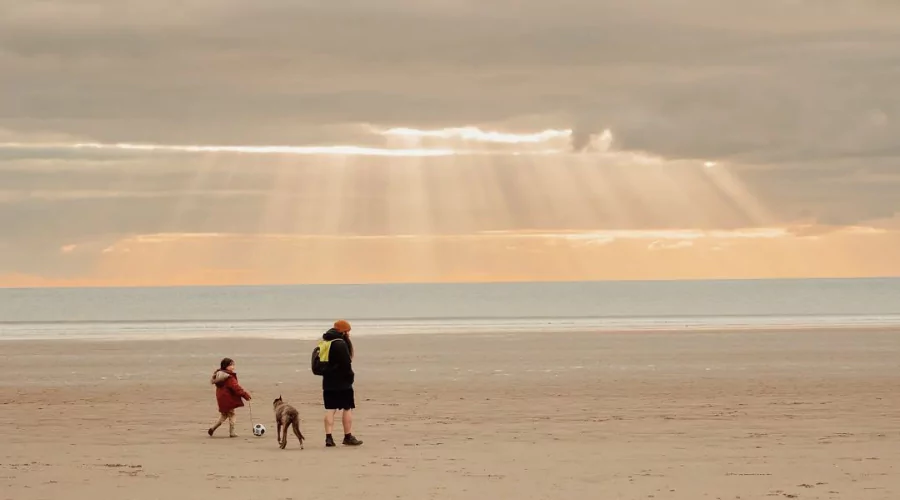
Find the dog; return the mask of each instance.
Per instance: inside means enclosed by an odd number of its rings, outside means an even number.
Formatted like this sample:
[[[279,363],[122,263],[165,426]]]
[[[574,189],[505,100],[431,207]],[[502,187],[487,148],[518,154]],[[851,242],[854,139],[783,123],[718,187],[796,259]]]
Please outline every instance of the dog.
[[[301,450],[304,448],[303,443],[305,439],[300,429],[300,419],[298,411],[292,406],[284,402],[281,396],[273,401],[275,415],[277,432],[276,437],[281,449],[285,449],[287,444],[287,438],[289,427],[293,429],[293,432],[299,441]]]

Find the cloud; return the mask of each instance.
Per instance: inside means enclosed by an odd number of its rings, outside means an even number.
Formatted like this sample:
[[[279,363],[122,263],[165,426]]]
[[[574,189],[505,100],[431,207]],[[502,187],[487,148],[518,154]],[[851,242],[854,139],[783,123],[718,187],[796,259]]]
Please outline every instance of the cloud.
[[[477,127],[467,127],[449,128],[434,130],[423,130],[404,127],[396,127],[379,132],[383,135],[389,137],[394,136],[416,138],[460,139],[465,141],[488,142],[508,144],[539,143],[561,138],[568,139],[572,134],[572,130],[545,130],[535,133],[515,133],[492,131],[484,131]]]
[[[83,153],[88,156],[95,152],[134,153],[154,154],[165,153],[201,154],[206,153],[352,157],[357,156],[390,157],[428,157],[494,155],[543,155],[564,154],[570,152],[586,152],[606,154],[623,154],[611,151],[612,133],[609,129],[597,134],[588,134],[583,137],[576,137],[571,130],[556,130],[550,129],[532,133],[485,131],[477,127],[461,127],[432,130],[424,130],[405,127],[396,127],[383,130],[374,130],[375,134],[389,139],[400,138],[414,141],[418,147],[376,147],[359,144],[329,145],[206,145],[114,143],[82,142],[0,142],[0,153],[12,158],[19,157],[25,158],[57,155],[61,153]],[[502,149],[472,148],[468,145],[473,142],[513,146],[526,146]],[[439,140],[440,147],[427,147],[426,140]],[[646,161],[659,161],[651,155],[646,155]],[[633,158],[641,158],[638,152],[631,152]],[[562,147],[571,144],[571,149]]]
[[[582,231],[543,233],[508,231],[487,231],[476,233],[438,234],[339,235],[329,234],[257,233],[159,233],[128,236],[103,251],[110,253],[136,245],[154,245],[189,242],[221,242],[238,241],[255,243],[262,242],[330,242],[351,244],[364,241],[383,241],[416,240],[436,243],[452,241],[503,240],[509,242],[535,240],[560,241],[576,244],[606,244],[618,241],[651,240],[655,248],[683,248],[693,245],[693,240],[709,239],[714,240],[768,239],[794,236],[793,232],[785,228],[755,228],[728,231],[678,230],[627,230],[594,232]],[[859,234],[883,234],[883,231],[859,228]]]
[[[510,237],[547,239],[561,239],[588,244],[606,244],[622,240],[652,240],[656,242],[674,240],[678,243],[689,240],[708,239],[723,240],[773,238],[780,238],[794,234],[792,228],[740,228],[731,230],[674,229],[630,230],[576,231],[540,232],[491,231],[483,233],[489,235],[502,235]]]
[[[207,191],[202,190],[156,191],[131,191],[101,190],[37,190],[25,192],[14,190],[0,190],[0,204],[9,204],[33,201],[50,201],[107,200],[161,199],[170,199],[221,197],[227,198],[245,196],[265,196],[263,192],[248,190],[229,190]]]
[[[876,225],[862,226],[841,226],[818,224],[805,224],[793,226],[788,229],[789,233],[795,236],[816,238],[824,235],[837,233],[848,235],[866,235],[883,234],[888,231],[884,228],[874,226]]]
[[[629,238],[606,231],[731,231],[785,227],[801,238],[718,238],[723,256],[739,243],[804,245],[841,238],[891,238],[842,228],[891,226],[900,208],[900,132],[898,3],[875,0],[808,2],[714,0],[633,2],[564,0],[516,2],[513,23],[508,2],[423,2],[414,0],[271,2],[192,0],[135,3],[113,0],[18,2],[0,0],[0,205],[0,272],[91,273],[85,243],[101,250],[133,235],[180,233],[362,235],[453,235],[488,231],[592,233],[592,250],[663,242],[695,241],[694,247],[659,254],[703,253],[709,234],[692,239]],[[76,242],[79,250],[60,256],[60,248]]]
[[[173,6],[164,0],[147,7],[96,0],[75,8],[65,1],[42,2],[40,8],[6,4],[0,32],[3,47],[4,91],[15,90],[16,99],[2,102],[11,128],[67,129],[106,142],[135,141],[176,145],[184,136],[199,144],[275,142],[292,145],[299,129],[309,124],[390,123],[417,128],[516,120],[526,116],[547,115],[568,120],[561,128],[571,128],[573,123],[602,123],[635,147],[669,156],[716,156],[797,147],[826,148],[841,129],[848,141],[889,143],[898,107],[890,92],[898,76],[885,65],[898,50],[891,20],[898,9],[887,2],[836,2],[811,8],[803,3],[715,1],[694,2],[691,15],[677,2],[654,2],[624,6],[619,1],[568,2],[556,11],[535,0],[517,3],[518,24],[506,21],[503,5],[449,8],[403,0],[335,7],[319,1],[280,5],[252,3],[192,1]],[[846,130],[856,120],[886,129],[882,135]],[[876,109],[888,119],[871,121]],[[851,85],[856,77],[867,85]]]
[[[898,212],[887,217],[877,219],[869,221],[870,226],[879,229],[900,230],[900,210]]]
[[[160,233],[129,236],[104,249],[104,253],[128,251],[135,246],[158,245],[192,242],[239,242],[257,244],[268,242],[303,243],[328,242],[335,244],[354,244],[360,242],[394,242],[404,240],[440,244],[448,242],[504,241],[512,249],[518,248],[515,242],[559,242],[574,246],[600,246],[620,242],[651,241],[646,249],[652,250],[689,248],[700,242],[707,242],[715,246],[723,248],[741,241],[804,238],[816,239],[823,234],[846,235],[866,235],[871,236],[888,234],[887,230],[871,227],[857,227],[841,228],[823,232],[813,230],[807,226],[779,228],[747,228],[731,230],[699,230],[695,229],[534,232],[522,231],[486,231],[475,233],[441,234],[410,234],[354,235],[276,233]],[[76,245],[69,245],[73,250]]]
[[[686,241],[666,242],[661,240],[657,240],[648,245],[648,250],[654,251],[657,250],[674,250],[688,248],[695,246],[693,241]]]

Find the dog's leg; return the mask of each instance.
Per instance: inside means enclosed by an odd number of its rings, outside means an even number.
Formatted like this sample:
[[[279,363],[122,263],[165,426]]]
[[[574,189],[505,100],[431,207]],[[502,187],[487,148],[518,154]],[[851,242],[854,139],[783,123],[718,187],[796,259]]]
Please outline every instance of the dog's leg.
[[[299,441],[301,450],[303,449],[303,445],[304,437],[300,430],[299,421],[299,417],[292,420],[292,428],[295,435]],[[285,436],[287,433],[285,431]]]
[[[280,419],[276,418],[276,440],[279,444],[281,440],[282,424],[282,423]]]
[[[279,437],[280,437],[280,448],[285,450],[287,443],[287,437],[289,422],[282,422],[282,432]]]

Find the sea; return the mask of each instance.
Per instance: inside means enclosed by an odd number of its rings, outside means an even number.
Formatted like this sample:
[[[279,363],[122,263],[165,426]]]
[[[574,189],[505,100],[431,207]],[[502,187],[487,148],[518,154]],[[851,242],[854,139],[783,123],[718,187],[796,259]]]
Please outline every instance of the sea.
[[[900,278],[844,279],[649,281],[450,284],[400,284],[109,288],[60,288],[0,289],[0,340],[25,339],[55,339],[134,340],[230,336],[256,338],[314,338],[340,318],[352,322],[354,335],[452,333],[470,332],[712,330],[800,328],[851,328],[900,326]]]

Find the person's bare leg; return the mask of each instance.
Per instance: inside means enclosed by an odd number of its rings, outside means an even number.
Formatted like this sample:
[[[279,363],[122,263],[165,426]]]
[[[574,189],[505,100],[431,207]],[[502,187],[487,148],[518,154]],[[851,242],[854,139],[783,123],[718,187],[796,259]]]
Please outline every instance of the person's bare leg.
[[[336,410],[327,410],[324,418],[324,422],[326,437],[326,447],[334,447],[335,445],[332,434],[333,433],[334,423],[335,414]]]
[[[342,424],[343,430],[345,435],[349,435],[352,434],[352,410],[346,409],[342,411]]]
[[[352,427],[353,413],[351,409],[343,410],[342,419],[342,424],[345,435],[343,441],[343,445],[358,446],[362,444],[362,442],[352,435]]]
[[[333,433],[335,414],[336,410],[326,410],[324,419],[324,423],[325,431],[326,435],[330,435]]]

